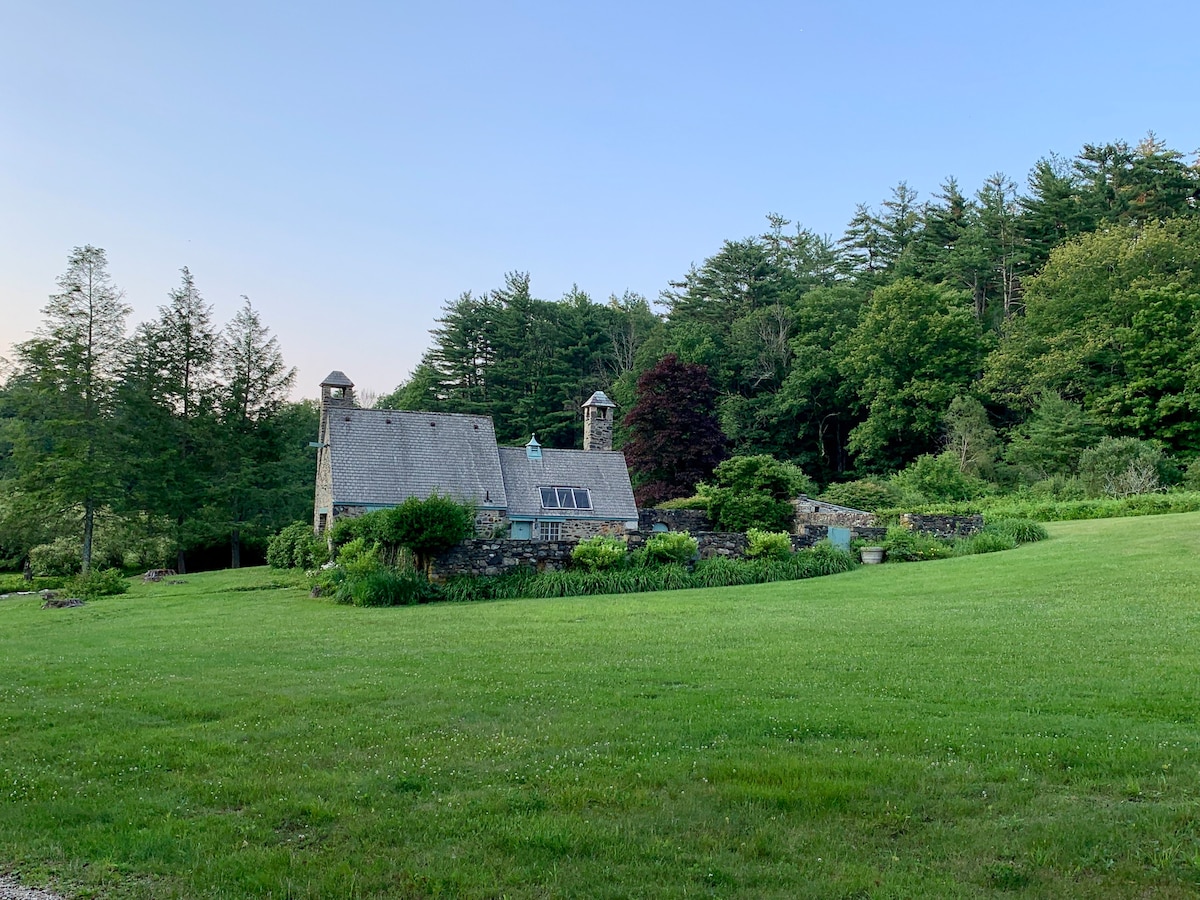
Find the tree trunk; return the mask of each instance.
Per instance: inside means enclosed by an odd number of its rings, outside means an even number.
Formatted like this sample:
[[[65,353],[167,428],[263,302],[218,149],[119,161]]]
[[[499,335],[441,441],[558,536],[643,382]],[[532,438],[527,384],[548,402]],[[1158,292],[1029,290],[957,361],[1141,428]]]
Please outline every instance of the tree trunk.
[[[234,528],[231,534],[231,567],[238,570],[241,566],[240,549],[240,529]]]
[[[183,549],[181,548],[177,550],[176,568],[175,569],[176,573],[181,575],[186,574],[185,554]]]
[[[93,547],[95,506],[93,499],[89,498],[84,502],[83,537],[81,565],[82,574],[86,576],[90,573]]]

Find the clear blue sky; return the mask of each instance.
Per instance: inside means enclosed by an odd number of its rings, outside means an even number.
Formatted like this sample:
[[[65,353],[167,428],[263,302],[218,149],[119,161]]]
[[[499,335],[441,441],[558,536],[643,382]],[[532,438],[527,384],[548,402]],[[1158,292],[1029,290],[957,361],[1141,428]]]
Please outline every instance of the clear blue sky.
[[[950,174],[969,192],[996,170],[1022,181],[1035,160],[1051,152],[1073,156],[1085,142],[1136,141],[1149,130],[1185,154],[1200,148],[1200,56],[1194,44],[1194,3],[1036,2],[979,3],[811,2],[684,3],[442,2],[88,2],[0,0],[0,356],[31,333],[73,246],[90,243],[107,249],[112,275],[135,310],[131,323],[152,317],[186,264],[223,322],[247,294],[280,339],[287,361],[299,368],[298,396],[312,396],[327,371],[342,368],[361,388],[388,391],[413,369],[445,300],[502,285],[505,271],[530,271],[535,295],[554,300],[576,284],[599,301],[630,289],[650,298],[730,239],[762,232],[767,212],[780,213],[818,232],[839,235],[859,202],[878,204],[901,179],[927,199]]]

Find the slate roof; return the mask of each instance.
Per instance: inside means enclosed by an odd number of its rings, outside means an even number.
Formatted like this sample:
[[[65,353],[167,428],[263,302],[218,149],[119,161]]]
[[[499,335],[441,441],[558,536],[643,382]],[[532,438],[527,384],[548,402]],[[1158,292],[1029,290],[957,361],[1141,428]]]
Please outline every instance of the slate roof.
[[[334,370],[321,382],[321,386],[342,387],[354,387],[353,383],[341,370]]]
[[[601,518],[611,520],[636,521],[638,516],[625,459],[621,452],[542,449],[540,459],[529,459],[524,448],[498,448],[510,518]],[[586,488],[590,490],[593,507],[592,511],[560,510],[543,510],[539,488],[544,486],[560,486]]]
[[[492,420],[487,416],[348,408],[329,410],[328,433],[334,503],[352,505],[396,505],[413,496],[425,499],[435,492],[487,508],[503,508],[508,505]]]
[[[616,408],[617,404],[610,400],[603,391],[596,391],[591,396],[582,406],[585,407],[601,407]]]

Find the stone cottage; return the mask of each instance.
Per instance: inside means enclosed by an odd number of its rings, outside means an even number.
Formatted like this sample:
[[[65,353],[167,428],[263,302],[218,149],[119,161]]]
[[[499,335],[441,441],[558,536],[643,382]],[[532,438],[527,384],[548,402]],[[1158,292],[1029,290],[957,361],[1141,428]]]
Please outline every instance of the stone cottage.
[[[335,370],[321,383],[321,406],[313,528],[321,535],[339,519],[399,505],[412,496],[423,500],[436,492],[473,505],[476,510],[476,530],[479,537],[502,536],[531,540],[573,539],[636,530],[638,515],[623,454],[612,449],[614,403],[600,391],[584,402],[584,450],[543,449],[533,435],[525,447],[499,448],[490,416],[367,409],[357,407],[351,379]]]

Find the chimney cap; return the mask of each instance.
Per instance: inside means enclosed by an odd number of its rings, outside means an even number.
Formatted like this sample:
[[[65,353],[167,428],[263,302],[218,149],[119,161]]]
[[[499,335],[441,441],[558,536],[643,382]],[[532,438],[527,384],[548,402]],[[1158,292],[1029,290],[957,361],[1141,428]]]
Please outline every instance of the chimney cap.
[[[322,381],[320,386],[325,387],[354,387],[354,383],[340,370],[334,370]]]
[[[593,407],[599,407],[616,408],[617,404],[610,400],[603,391],[597,391],[592,394],[590,398],[582,404],[582,408]]]

